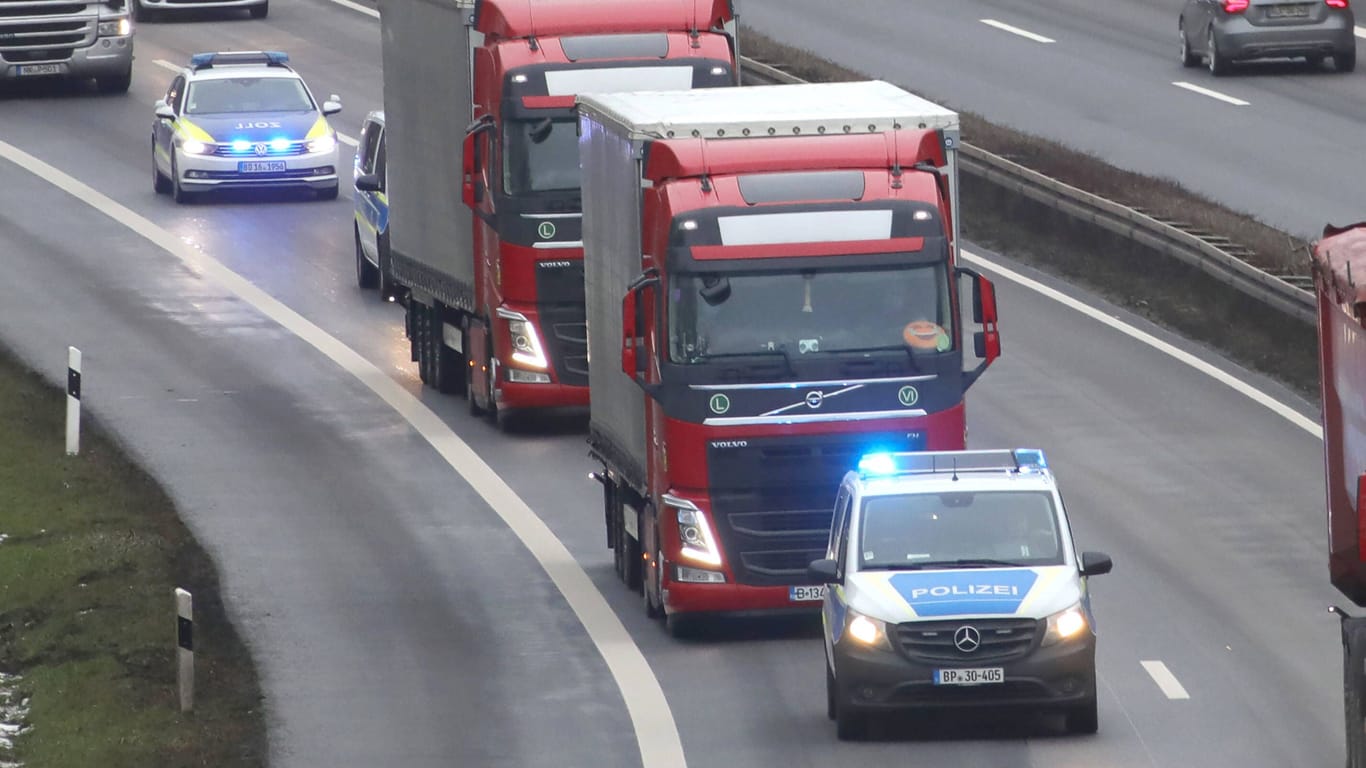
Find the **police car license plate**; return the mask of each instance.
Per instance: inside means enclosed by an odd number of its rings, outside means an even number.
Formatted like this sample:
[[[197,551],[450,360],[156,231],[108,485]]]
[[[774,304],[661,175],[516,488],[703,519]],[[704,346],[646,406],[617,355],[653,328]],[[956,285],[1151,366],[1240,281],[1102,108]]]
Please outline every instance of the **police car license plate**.
[[[285,161],[244,161],[239,163],[239,172],[244,173],[260,173],[283,172],[287,170]]]
[[[39,64],[22,65],[18,67],[18,76],[24,76],[53,75],[64,73],[64,65],[59,63],[45,63]]]
[[[826,585],[806,585],[802,586],[794,586],[790,587],[790,601],[795,602],[803,602],[820,601],[824,599],[826,591]]]
[[[1004,683],[1004,669],[999,668],[940,669],[935,670],[933,682],[937,685],[974,685]]]

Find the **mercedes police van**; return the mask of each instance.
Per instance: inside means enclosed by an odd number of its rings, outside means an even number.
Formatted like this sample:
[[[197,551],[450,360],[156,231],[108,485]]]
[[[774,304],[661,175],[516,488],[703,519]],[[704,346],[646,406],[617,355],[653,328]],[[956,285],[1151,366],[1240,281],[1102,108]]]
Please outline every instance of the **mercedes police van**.
[[[844,478],[837,497],[827,555],[809,566],[812,573],[828,584],[823,606],[828,711],[840,739],[860,739],[872,711],[969,706],[1014,706],[1063,712],[1069,732],[1094,733],[1098,728],[1094,626],[1086,577],[1110,572],[1113,563],[1105,553],[1075,551],[1068,521],[1054,478],[1040,449],[867,454]]]

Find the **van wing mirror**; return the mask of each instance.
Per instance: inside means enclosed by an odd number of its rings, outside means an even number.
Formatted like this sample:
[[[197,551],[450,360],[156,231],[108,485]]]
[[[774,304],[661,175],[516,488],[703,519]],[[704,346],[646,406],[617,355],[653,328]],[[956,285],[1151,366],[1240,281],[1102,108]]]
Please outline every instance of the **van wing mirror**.
[[[1087,551],[1081,554],[1081,576],[1092,576],[1110,573],[1113,567],[1112,559],[1106,553]]]
[[[959,281],[968,281],[971,291],[972,323],[980,328],[973,333],[975,355],[981,362],[972,370],[965,372],[966,385],[973,383],[1001,354],[1001,340],[997,325],[998,312],[993,282],[973,270],[963,267],[956,267],[955,273]]]
[[[374,173],[359,174],[355,179],[355,186],[357,190],[365,192],[378,192],[382,190],[378,175]]]
[[[838,582],[838,566],[835,560],[826,558],[814,561],[809,564],[808,569],[808,575],[817,580],[823,584],[830,584]]]

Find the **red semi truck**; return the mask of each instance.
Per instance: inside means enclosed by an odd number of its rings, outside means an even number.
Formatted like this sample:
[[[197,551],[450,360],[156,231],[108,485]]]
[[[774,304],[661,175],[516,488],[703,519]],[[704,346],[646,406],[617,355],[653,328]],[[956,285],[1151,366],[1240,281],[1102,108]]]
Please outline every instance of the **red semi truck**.
[[[408,337],[423,381],[442,391],[467,391],[472,411],[504,416],[515,410],[588,404],[588,375],[583,300],[581,214],[574,95],[586,91],[682,89],[737,85],[734,11],[729,0],[382,0],[381,15],[390,225],[378,248],[382,291],[405,299]]]
[[[1314,248],[1312,264],[1317,297],[1325,474],[1331,584],[1358,607],[1366,606],[1366,490],[1366,328],[1366,222],[1343,228],[1325,227],[1323,239]],[[1366,768],[1366,617],[1353,617],[1341,608],[1332,609],[1340,615],[1344,653],[1344,695],[1348,768]]]
[[[812,582],[806,567],[825,552],[836,488],[843,474],[868,450],[948,450],[965,448],[964,393],[1000,351],[993,285],[956,262],[958,115],[884,82],[752,87],[676,93],[585,94],[579,100],[591,393],[590,447],[602,466],[607,536],[621,579],[643,592],[646,610],[676,633],[700,614],[817,610],[823,587]],[[963,339],[976,341],[965,356]],[[980,359],[965,371],[967,355]]]

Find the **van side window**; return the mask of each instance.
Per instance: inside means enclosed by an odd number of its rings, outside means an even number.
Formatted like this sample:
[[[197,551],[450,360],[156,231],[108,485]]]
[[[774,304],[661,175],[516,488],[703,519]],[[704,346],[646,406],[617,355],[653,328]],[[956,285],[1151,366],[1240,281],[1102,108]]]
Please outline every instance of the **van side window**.
[[[364,126],[360,143],[361,153],[360,171],[364,174],[374,173],[375,169],[375,163],[377,151],[377,147],[382,129],[379,123],[373,122],[367,122]]]

